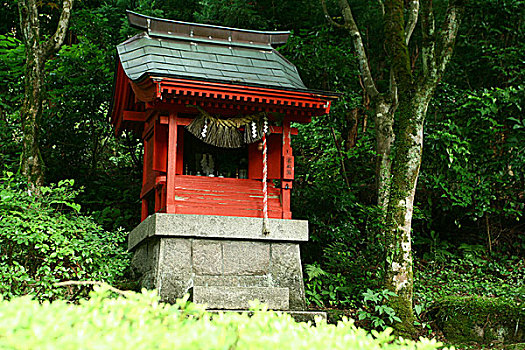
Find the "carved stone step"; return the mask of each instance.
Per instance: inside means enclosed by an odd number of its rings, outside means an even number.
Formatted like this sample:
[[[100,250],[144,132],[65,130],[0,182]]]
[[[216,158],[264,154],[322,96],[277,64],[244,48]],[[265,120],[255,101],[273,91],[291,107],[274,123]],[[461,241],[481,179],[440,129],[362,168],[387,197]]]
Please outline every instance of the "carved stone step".
[[[315,324],[317,318],[321,318],[322,320],[327,321],[327,313],[323,311],[298,311],[284,310],[283,312],[290,315],[296,322],[310,322],[313,324]],[[259,311],[254,312],[246,310],[221,310],[207,309],[206,311],[213,314],[224,313],[234,313],[247,315],[251,317],[256,313],[259,313]],[[267,310],[263,312],[268,312]]]
[[[261,287],[236,287],[214,286],[195,286],[193,289],[193,302],[202,304],[206,304],[208,309],[228,309],[232,310],[239,309],[247,309],[250,307],[249,302],[253,300],[257,300],[262,303],[268,305],[269,309],[276,310],[285,310],[289,309],[289,288]]]

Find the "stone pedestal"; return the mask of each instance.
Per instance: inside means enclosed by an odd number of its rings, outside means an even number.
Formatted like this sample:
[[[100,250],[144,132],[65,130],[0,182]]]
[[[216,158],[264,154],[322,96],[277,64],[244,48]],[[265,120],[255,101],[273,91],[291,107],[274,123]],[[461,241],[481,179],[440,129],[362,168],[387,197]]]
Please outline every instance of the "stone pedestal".
[[[187,293],[191,293],[193,302],[207,304],[210,309],[248,309],[250,300],[257,299],[275,310],[305,310],[305,300],[299,246],[299,242],[308,241],[308,228],[307,221],[295,220],[269,219],[269,235],[262,234],[262,219],[256,218],[199,215],[165,214],[158,213],[148,217],[129,234],[128,249],[133,252],[132,269],[141,286],[150,289],[157,289],[162,300],[168,302],[173,302]]]

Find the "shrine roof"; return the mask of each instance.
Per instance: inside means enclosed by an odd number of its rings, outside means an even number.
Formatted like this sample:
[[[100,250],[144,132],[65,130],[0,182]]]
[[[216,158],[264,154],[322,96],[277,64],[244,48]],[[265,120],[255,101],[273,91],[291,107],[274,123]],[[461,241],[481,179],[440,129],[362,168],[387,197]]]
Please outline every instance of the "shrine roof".
[[[260,86],[287,90],[308,91],[302,81],[295,66],[271,46],[286,43],[290,32],[263,32],[168,20],[141,15],[128,11],[128,18],[132,26],[145,31],[117,46],[118,55],[125,73],[133,82],[139,82],[148,77],[166,77],[201,80],[231,84]]]

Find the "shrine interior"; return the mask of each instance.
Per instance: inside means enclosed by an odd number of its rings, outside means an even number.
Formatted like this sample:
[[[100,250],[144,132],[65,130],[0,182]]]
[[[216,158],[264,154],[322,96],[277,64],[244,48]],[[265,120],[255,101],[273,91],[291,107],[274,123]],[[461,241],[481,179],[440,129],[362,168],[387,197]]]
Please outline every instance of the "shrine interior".
[[[203,142],[184,129],[183,144],[184,149],[183,154],[183,163],[184,175],[206,176],[211,177],[246,179],[248,176],[248,146],[246,145],[240,148],[227,148],[217,147]]]

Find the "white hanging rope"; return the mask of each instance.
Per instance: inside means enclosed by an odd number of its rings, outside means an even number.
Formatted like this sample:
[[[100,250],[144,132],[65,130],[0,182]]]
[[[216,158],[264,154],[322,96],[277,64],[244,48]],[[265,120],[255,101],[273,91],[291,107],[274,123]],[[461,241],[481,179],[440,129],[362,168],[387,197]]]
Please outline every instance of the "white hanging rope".
[[[267,149],[266,134],[268,131],[268,122],[265,116],[264,122],[262,142],[263,144],[263,234],[269,234],[268,219],[268,199],[267,178],[268,173],[267,158]]]

